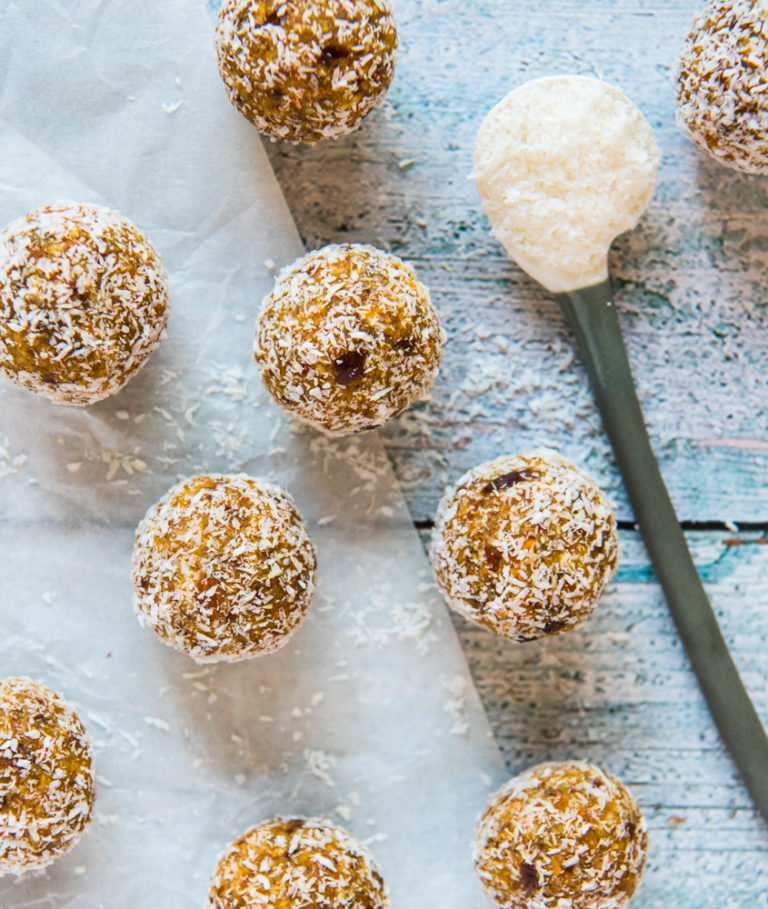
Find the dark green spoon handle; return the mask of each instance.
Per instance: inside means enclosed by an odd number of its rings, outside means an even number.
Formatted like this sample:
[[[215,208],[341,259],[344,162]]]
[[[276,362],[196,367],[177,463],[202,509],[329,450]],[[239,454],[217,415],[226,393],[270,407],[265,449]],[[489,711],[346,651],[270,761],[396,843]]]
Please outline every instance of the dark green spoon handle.
[[[615,308],[612,304],[610,282],[555,296],[576,335],[602,417],[616,457],[637,522],[678,631],[718,729],[741,774],[759,812],[768,822],[768,737],[736,669],[695,566],[654,455],[635,388]]]

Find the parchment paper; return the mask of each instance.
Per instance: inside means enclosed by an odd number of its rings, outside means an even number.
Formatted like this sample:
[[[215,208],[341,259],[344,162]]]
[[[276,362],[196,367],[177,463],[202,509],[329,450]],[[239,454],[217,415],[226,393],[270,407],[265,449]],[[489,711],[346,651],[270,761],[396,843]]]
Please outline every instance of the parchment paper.
[[[95,823],[84,842],[44,873],[0,880],[1,909],[72,907],[79,909],[201,909],[217,854],[249,825],[278,813],[330,817],[371,846],[390,885],[395,908],[470,909],[485,905],[473,875],[469,846],[478,812],[506,775],[461,653],[387,460],[375,433],[338,443],[283,419],[262,389],[251,356],[253,320],[275,270],[303,251],[254,129],[230,107],[215,69],[210,22],[202,3],[191,0],[0,0],[0,219],[4,224],[38,204],[65,198],[109,204],[148,232],[172,275],[173,305],[166,343],[120,395],[87,409],[60,408],[3,382],[0,388],[0,674],[27,675],[50,685],[77,705],[95,741],[99,783]],[[291,644],[277,654],[240,664],[200,667],[140,628],[132,610],[129,565],[135,524],[176,479],[202,470],[239,471],[274,479],[292,491],[319,551],[319,587],[310,618]]]

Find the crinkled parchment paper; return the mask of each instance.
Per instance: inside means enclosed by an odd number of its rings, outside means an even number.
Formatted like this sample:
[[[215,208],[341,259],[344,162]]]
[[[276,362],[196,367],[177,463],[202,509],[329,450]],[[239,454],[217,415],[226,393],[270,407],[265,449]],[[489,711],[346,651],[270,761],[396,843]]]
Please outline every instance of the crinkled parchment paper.
[[[47,200],[69,199],[109,204],[148,232],[171,272],[173,303],[167,342],[120,395],[86,409],[60,408],[5,383],[0,386],[0,674],[32,676],[75,702],[95,742],[100,783],[93,829],[78,847],[44,873],[0,880],[1,909],[76,907],[80,909],[202,909],[216,856],[246,826],[278,813],[330,816],[372,847],[391,887],[394,909],[470,909],[484,905],[471,865],[469,846],[478,812],[505,773],[451,626],[381,445],[374,433],[339,442],[287,421],[269,401],[250,356],[258,303],[271,286],[273,271],[303,251],[256,133],[230,106],[216,72],[209,17],[195,0],[0,0],[0,220],[5,223]],[[277,654],[235,665],[199,666],[141,629],[132,610],[129,568],[134,528],[145,511],[176,479],[202,470],[239,471],[276,480],[293,493],[319,551],[319,586],[310,618],[289,645]]]

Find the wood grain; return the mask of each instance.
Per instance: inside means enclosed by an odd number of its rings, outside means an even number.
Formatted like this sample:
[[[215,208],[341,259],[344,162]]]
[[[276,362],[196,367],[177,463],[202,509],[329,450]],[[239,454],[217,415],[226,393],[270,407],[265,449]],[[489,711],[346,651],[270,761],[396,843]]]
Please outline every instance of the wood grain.
[[[617,579],[589,621],[580,630],[550,640],[521,645],[499,639],[457,617],[456,623],[478,689],[512,773],[538,761],[578,757],[595,762],[621,777],[633,790],[649,823],[651,845],[647,872],[632,907],[712,909],[768,906],[768,827],[756,814],[730,760],[720,743],[636,533],[622,533],[622,560]],[[692,550],[738,666],[764,722],[768,722],[768,612],[765,593],[768,582],[768,548],[757,534],[729,535],[689,534]]]
[[[768,181],[730,171],[698,152],[674,127],[675,60],[700,0],[396,0],[402,52],[390,98],[353,136],[308,148],[266,143],[268,152],[307,247],[346,241],[374,243],[413,262],[433,295],[449,335],[444,365],[431,401],[411,409],[382,432],[415,520],[430,520],[445,484],[485,459],[542,445],[554,447],[586,467],[614,497],[620,519],[632,518],[570,335],[551,297],[508,261],[491,236],[471,181],[473,138],[484,115],[505,93],[529,78],[556,73],[590,73],[617,84],[640,106],[655,130],[663,155],[656,197],[638,229],[616,243],[610,260],[615,292],[653,444],[682,520],[768,522]],[[593,618],[579,632],[524,646],[505,642],[456,618],[457,628],[510,771],[550,758],[584,757],[624,777],[638,797],[651,826],[651,854],[645,879],[633,905],[641,909],[747,909],[768,906],[768,828],[755,814],[716,735],[636,533],[623,532],[620,575]],[[692,550],[742,674],[761,714],[768,723],[768,550],[760,534],[692,533]]]
[[[430,289],[450,335],[444,365],[431,402],[416,407],[389,426],[383,434],[416,519],[431,517],[444,482],[497,453],[551,445],[584,465],[615,497],[621,518],[631,516],[569,333],[549,295],[509,262],[490,233],[469,175],[475,131],[487,110],[509,90],[527,79],[550,73],[595,73],[620,86],[642,109],[656,131],[663,157],[657,193],[639,229],[617,242],[612,257],[612,275],[635,374],[655,448],[681,519],[761,521],[768,517],[768,295],[764,279],[768,226],[765,180],[730,171],[698,152],[674,127],[674,72],[678,50],[697,4],[587,0],[560,2],[401,1],[396,5],[402,45],[396,78],[388,102],[348,138],[307,148],[268,144],[269,154],[307,246],[343,241],[371,242],[411,260]]]

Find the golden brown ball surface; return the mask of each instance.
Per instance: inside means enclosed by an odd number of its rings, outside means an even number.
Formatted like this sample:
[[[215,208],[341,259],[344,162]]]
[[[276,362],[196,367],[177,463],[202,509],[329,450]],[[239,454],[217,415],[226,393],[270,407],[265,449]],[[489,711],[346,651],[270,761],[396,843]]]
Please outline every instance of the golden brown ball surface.
[[[67,702],[45,686],[24,678],[8,678],[0,681],[0,874],[20,874],[29,870],[44,868],[75,845],[90,824],[95,794],[95,769],[90,741],[79,718]]]
[[[510,639],[525,641],[568,631],[578,626],[590,615],[616,570],[618,559],[618,534],[609,501],[592,480],[571,463],[550,452],[535,452],[518,456],[502,456],[471,471],[460,480],[456,488],[447,491],[438,508],[430,551],[437,583],[449,605],[471,621]]]
[[[160,259],[146,236],[120,214],[99,206],[64,202],[34,210],[0,232],[0,375],[59,404],[87,405],[117,392],[140,368],[160,342],[167,321],[170,302],[168,278]]]
[[[279,909],[385,909],[389,904],[386,888],[377,866],[368,850],[343,830],[327,821],[292,819],[274,819],[253,827],[231,845],[220,859],[210,884],[209,909],[251,909],[258,906]]]
[[[258,318],[254,350],[264,384],[277,403],[297,419],[336,435],[346,434],[378,427],[428,393],[438,372],[445,337],[426,288],[418,280],[412,268],[397,258],[367,245],[330,245],[304,256],[282,271],[271,294],[265,299]]]
[[[309,610],[315,583],[316,557],[308,532],[290,497],[275,485],[248,476],[201,475],[177,484],[149,511],[137,529],[133,558],[134,603],[142,625],[151,627],[164,643],[189,654],[198,662],[237,661],[269,653],[281,647],[298,628]]]
[[[511,780],[490,802],[478,826],[475,843],[476,872],[488,898],[501,909],[621,909],[628,903],[639,883],[646,857],[647,837],[645,822],[632,796],[620,781],[584,761],[538,764]]]
[[[220,72],[233,104],[261,131],[274,139],[310,142],[342,135],[355,129],[363,119],[385,96],[393,77],[397,32],[387,0],[225,0],[218,15],[215,36]]]
[[[768,69],[768,2],[764,0],[710,0],[697,16],[683,46],[678,77],[677,123],[695,143],[725,165],[751,173],[768,173],[768,93],[765,88]]]

